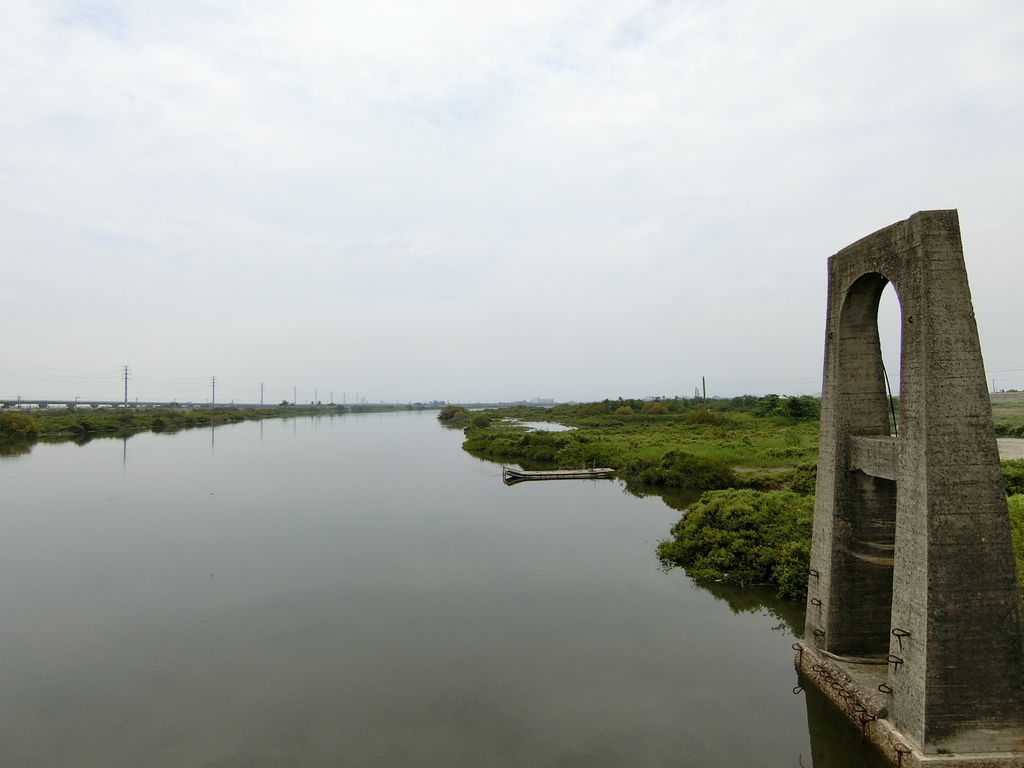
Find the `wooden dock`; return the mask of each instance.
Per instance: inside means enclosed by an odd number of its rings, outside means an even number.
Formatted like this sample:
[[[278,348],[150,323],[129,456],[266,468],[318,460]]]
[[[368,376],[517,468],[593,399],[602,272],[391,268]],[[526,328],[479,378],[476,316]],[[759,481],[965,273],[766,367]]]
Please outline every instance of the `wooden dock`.
[[[554,470],[528,471],[502,466],[502,477],[504,482],[509,485],[523,481],[542,480],[589,479],[602,479],[611,478],[616,471],[612,468],[590,468],[566,470]]]

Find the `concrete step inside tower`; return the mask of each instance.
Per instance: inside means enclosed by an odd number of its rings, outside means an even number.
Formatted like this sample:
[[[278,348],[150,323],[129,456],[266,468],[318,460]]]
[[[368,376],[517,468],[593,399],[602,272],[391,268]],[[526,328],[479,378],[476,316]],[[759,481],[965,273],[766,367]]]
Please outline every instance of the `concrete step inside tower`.
[[[896,765],[1024,766],[1024,650],[1017,576],[982,356],[964,262],[957,211],[923,211],[852,244],[830,258],[820,441],[805,641],[795,645],[802,681],[822,689]],[[899,405],[894,433],[879,340],[877,313],[882,290],[891,283],[900,302],[902,330]]]

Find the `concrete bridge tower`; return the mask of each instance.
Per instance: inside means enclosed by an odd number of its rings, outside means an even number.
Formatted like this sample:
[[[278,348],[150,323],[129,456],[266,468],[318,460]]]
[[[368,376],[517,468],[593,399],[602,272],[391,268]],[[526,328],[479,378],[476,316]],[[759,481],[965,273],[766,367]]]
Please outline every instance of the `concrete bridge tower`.
[[[1024,651],[1016,570],[979,340],[963,257],[957,211],[923,211],[850,245],[830,258],[820,445],[805,642],[798,647],[800,670],[836,701],[891,758],[898,754],[901,764],[1024,766]],[[882,290],[892,283],[902,311],[901,375],[898,436],[892,436],[876,316]]]

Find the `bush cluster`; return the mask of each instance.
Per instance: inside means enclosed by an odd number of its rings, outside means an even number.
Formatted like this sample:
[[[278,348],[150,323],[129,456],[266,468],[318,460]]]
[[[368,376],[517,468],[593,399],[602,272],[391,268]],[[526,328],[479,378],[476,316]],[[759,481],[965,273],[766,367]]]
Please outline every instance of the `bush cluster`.
[[[999,422],[994,425],[995,433],[997,437],[1024,438],[1024,424],[1014,424],[1007,422]]]
[[[466,440],[462,447],[471,454],[485,458],[495,458],[502,461],[516,461],[547,465],[567,462],[572,463],[578,451],[573,451],[571,455],[561,456],[562,452],[574,445],[577,437],[571,432],[549,432],[506,429],[498,430],[472,424],[466,430]]]
[[[437,417],[441,423],[452,426],[457,426],[464,423],[468,419],[468,414],[465,408],[457,406],[453,406],[449,405],[442,408]]]
[[[1010,496],[1018,494],[1024,494],[1024,459],[1016,459],[1014,460],[1005,460],[1001,462],[1002,474],[1006,492]]]
[[[743,488],[705,492],[697,503],[690,507],[671,531],[672,538],[659,543],[656,554],[664,567],[681,566],[694,581],[715,581],[742,586],[769,584],[775,586],[779,597],[800,599],[806,596],[813,511],[813,499],[788,491],[756,491]]]
[[[681,451],[674,450],[668,452],[659,460],[655,461],[639,458],[629,459],[620,469],[620,476],[628,482],[635,482],[652,485],[703,490],[728,488],[734,486],[737,481],[736,474],[728,464],[719,460],[700,457]]]
[[[32,416],[21,412],[5,412],[0,414],[0,438],[10,441],[18,442],[34,438],[39,432],[38,424]]]
[[[263,408],[204,407],[200,408],[153,408],[41,409],[28,413],[17,411],[0,413],[0,443],[10,444],[39,439],[87,439],[95,435],[108,434],[124,435],[146,430],[164,431],[223,424],[282,415],[280,409]]]
[[[758,399],[753,413],[758,417],[780,416],[800,420],[817,420],[820,416],[820,399],[808,396],[801,396],[781,397],[775,394],[770,394]]]

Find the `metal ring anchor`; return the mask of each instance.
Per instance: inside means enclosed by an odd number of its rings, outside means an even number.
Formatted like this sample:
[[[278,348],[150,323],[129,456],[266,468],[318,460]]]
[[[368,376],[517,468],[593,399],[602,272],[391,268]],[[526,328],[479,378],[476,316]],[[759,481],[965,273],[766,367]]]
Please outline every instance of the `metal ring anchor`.
[[[897,768],[900,768],[904,754],[910,754],[911,750],[905,745],[899,742],[893,743],[893,748],[897,756]]]
[[[892,635],[897,638],[899,646],[900,651],[904,650],[902,641],[904,637],[908,637],[912,634],[909,631],[898,628],[894,628],[890,631]]]

